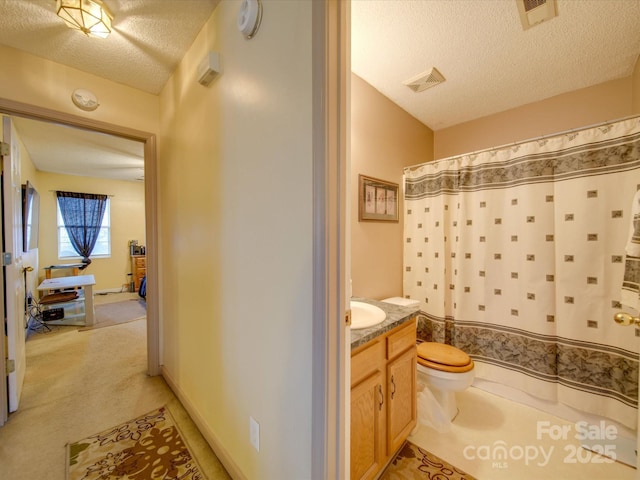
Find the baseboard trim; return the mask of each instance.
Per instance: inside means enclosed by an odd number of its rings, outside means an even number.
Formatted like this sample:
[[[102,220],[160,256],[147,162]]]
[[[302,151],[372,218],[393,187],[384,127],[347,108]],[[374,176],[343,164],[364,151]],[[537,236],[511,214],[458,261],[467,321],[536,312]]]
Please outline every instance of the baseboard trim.
[[[94,295],[100,294],[117,293],[129,293],[128,291],[124,292],[122,288],[113,288],[109,289],[93,290]]]
[[[235,480],[247,480],[247,478],[223,446],[217,436],[208,425],[198,410],[188,398],[184,392],[165,368],[161,365],[161,374],[169,386],[181,403],[201,433],[230,476]]]

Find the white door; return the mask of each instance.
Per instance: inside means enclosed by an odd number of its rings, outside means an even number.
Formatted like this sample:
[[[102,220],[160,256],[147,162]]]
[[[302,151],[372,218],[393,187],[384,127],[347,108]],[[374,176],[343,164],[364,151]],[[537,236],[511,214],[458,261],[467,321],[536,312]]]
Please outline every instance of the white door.
[[[0,426],[4,425],[8,419],[8,394],[6,376],[2,375],[0,378]],[[7,344],[6,327],[0,336],[0,372],[7,372],[6,368],[7,354],[6,350]],[[0,306],[4,304],[4,280],[3,275],[0,275]],[[0,127],[0,146],[4,147],[6,144],[3,143],[3,131]],[[0,319],[0,325],[5,326],[4,319],[4,314]],[[0,213],[2,210],[2,196],[0,193]],[[0,308],[0,312],[4,313],[3,309]],[[0,156],[0,162],[2,162],[2,156]],[[3,165],[0,163],[0,170]]]
[[[26,322],[24,304],[25,295],[22,268],[22,192],[20,174],[20,146],[17,135],[10,118],[3,116],[3,132],[4,142],[9,144],[9,155],[3,155],[2,189],[4,221],[3,227],[4,233],[3,253],[11,255],[11,262],[5,261],[4,273],[5,287],[4,293],[6,301],[5,314],[7,341],[7,362],[11,371],[8,375],[8,400],[10,412],[17,411],[26,369],[25,348],[25,334]]]

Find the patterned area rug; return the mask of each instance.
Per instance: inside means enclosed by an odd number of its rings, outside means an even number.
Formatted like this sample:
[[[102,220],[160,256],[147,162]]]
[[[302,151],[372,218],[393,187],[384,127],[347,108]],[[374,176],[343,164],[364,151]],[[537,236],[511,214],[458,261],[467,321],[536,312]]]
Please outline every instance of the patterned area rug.
[[[475,480],[475,478],[427,451],[422,449],[407,441],[396,457],[391,463],[380,478],[380,480]]]
[[[67,462],[67,480],[150,480],[155,479],[207,480],[188,449],[180,434],[174,421],[165,406],[147,414],[67,446],[68,453]]]

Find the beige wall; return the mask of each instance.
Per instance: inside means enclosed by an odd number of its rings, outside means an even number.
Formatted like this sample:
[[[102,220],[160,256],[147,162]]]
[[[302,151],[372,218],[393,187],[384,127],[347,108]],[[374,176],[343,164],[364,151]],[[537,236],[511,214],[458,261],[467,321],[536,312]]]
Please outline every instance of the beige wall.
[[[311,2],[268,1],[262,26],[254,38],[246,41],[236,28],[237,2],[221,2],[161,94],[161,134],[159,138],[159,208],[162,213],[159,267],[161,273],[164,373],[205,424],[204,433],[216,446],[216,451],[234,463],[235,475],[253,479],[310,479],[311,464],[312,306],[312,273]],[[222,73],[209,88],[201,86],[195,80],[196,67],[208,51],[219,51]],[[249,441],[249,416],[260,423],[260,452],[255,451]]]
[[[95,275],[96,282],[94,291],[122,289],[123,285],[128,284],[130,278],[126,275],[132,271],[128,245],[128,240],[136,238],[142,246],[145,242],[145,214],[144,184],[140,182],[119,181],[80,176],[54,174],[43,172],[37,172],[36,178],[40,199],[39,263],[41,268],[38,273],[39,281],[44,278],[45,273],[42,267],[54,264],[77,263],[81,259],[59,259],[57,253],[57,225],[56,220],[57,204],[54,192],[57,190],[110,195],[111,221],[111,256],[107,258],[92,258],[92,262],[82,273]]]
[[[632,75],[632,114],[640,114],[640,56],[636,62],[634,71]]]
[[[402,296],[403,212],[401,201],[399,223],[377,222],[359,222],[358,217],[358,178],[360,174],[396,183],[400,186],[400,196],[402,200],[403,167],[433,160],[433,131],[400,108],[359,77],[352,74],[351,81],[351,274],[354,296],[381,299],[391,296]]]
[[[590,87],[578,90],[447,128],[435,132],[434,158],[438,159],[526,140],[575,128],[579,128],[606,121],[618,119],[632,114],[632,100],[633,82],[632,76]]]
[[[0,59],[4,67],[0,69],[0,97],[58,111],[148,132],[158,132],[159,106],[158,97],[51,61],[8,47],[0,45]],[[87,88],[97,95],[100,105],[98,109],[92,112],[85,112],[75,107],[71,100],[71,93],[78,88]]]

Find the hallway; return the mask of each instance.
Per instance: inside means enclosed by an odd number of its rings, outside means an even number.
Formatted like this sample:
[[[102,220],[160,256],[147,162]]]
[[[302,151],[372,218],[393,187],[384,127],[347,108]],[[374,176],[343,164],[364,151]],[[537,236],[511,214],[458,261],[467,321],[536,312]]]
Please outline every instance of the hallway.
[[[146,372],[146,320],[139,320],[130,323],[87,331],[78,332],[77,327],[52,327],[52,332],[32,334],[26,344],[27,369],[19,411],[11,415],[6,425],[0,429],[0,478],[9,480],[31,480],[38,479],[65,480],[65,445],[124,422],[166,404],[176,420],[185,440],[209,480],[226,479],[230,478],[188,416],[180,403],[161,377],[147,377]],[[96,296],[97,303],[101,302],[100,296]]]

